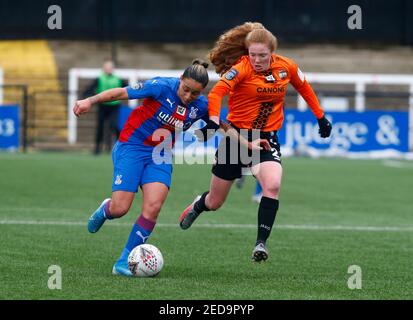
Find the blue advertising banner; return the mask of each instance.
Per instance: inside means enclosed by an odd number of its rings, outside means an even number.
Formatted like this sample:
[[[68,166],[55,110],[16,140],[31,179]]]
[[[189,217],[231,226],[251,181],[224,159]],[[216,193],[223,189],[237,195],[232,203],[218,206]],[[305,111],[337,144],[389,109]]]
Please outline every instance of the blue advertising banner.
[[[289,147],[294,149],[300,145],[306,145],[320,150],[332,148],[344,151],[352,152],[373,151],[392,149],[404,152],[408,152],[408,112],[390,111],[366,111],[361,113],[353,111],[345,112],[330,112],[326,113],[326,117],[333,123],[333,129],[331,137],[327,139],[321,138],[318,133],[318,124],[313,114],[309,111],[302,112],[295,110],[286,110],[284,123],[282,128],[279,133],[279,139],[282,146]]]
[[[0,105],[0,150],[4,149],[11,150],[18,149],[19,147],[19,105]]]

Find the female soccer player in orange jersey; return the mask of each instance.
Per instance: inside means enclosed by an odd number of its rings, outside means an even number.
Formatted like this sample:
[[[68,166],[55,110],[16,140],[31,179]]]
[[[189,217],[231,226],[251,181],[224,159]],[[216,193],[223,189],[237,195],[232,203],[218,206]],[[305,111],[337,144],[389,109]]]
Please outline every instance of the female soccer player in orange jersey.
[[[234,163],[233,151],[230,139],[223,139],[216,153],[217,162],[212,169],[213,173],[209,190],[196,198],[192,204],[185,209],[180,218],[180,225],[183,230],[189,228],[197,217],[204,211],[217,210],[224,202],[235,179],[241,176],[243,167],[250,167],[252,173],[262,186],[263,194],[258,211],[258,230],[257,239],[251,260],[259,262],[269,258],[266,243],[274,223],[279,204],[279,196],[282,174],[280,146],[277,137],[277,132],[282,126],[284,118],[284,102],[287,86],[289,82],[307,102],[318,121],[320,135],[324,138],[329,137],[332,129],[331,123],[327,120],[314,92],[295,62],[288,58],[275,54],[277,41],[273,34],[264,28],[262,24],[248,22],[233,28],[221,35],[209,56],[221,78],[208,95],[209,123],[200,131],[206,135],[207,131],[218,129],[220,110],[223,97],[229,94],[229,110],[227,119],[232,127],[239,132],[247,130],[247,140],[252,141],[253,130],[259,130],[259,137],[269,142],[271,149],[261,148],[258,162],[242,163],[239,155],[236,163]]]

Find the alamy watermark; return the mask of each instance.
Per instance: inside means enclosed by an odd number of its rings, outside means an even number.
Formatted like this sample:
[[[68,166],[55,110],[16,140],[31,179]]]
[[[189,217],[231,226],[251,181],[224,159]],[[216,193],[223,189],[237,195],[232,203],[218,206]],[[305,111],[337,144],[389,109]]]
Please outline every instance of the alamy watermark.
[[[347,25],[350,30],[361,30],[362,28],[362,10],[360,6],[358,5],[352,5],[348,7],[347,12],[347,13],[352,15],[347,19]]]
[[[48,274],[52,274],[51,275],[48,280],[47,285],[50,290],[61,290],[62,288],[62,270],[60,266],[56,265],[50,265],[48,268]]]
[[[50,5],[48,8],[47,13],[50,14],[50,17],[48,18],[47,25],[50,30],[61,30],[62,28],[62,10],[60,6],[58,5]]]
[[[216,159],[204,156],[216,151],[219,136],[214,136],[205,142],[198,142],[194,136],[189,130],[181,133],[177,130],[175,136],[176,140],[174,142],[170,131],[166,129],[158,129],[151,135],[151,142],[154,146],[152,154],[152,159],[155,164],[160,164],[164,163],[171,164],[238,164],[240,163],[246,166],[253,166],[260,163],[261,150],[254,148],[249,148],[245,143],[260,139],[261,134],[260,130],[245,130],[241,129],[239,133],[243,138],[243,142],[240,143],[235,137],[227,138],[232,140],[230,143],[224,143],[224,141],[220,141],[219,150],[219,157]],[[268,138],[273,147],[276,142],[276,135]],[[278,152],[274,147],[271,151],[274,155],[278,156]],[[221,138],[226,139],[226,135]]]
[[[347,273],[352,275],[348,278],[347,284],[348,288],[352,290],[357,289],[362,289],[362,270],[360,266],[356,265],[350,265],[348,268]]]

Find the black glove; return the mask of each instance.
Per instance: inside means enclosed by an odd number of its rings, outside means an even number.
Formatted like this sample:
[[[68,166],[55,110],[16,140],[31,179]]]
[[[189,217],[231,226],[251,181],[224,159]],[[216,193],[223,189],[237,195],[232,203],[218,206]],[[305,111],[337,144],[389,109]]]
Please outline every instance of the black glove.
[[[322,138],[326,138],[330,136],[332,128],[332,126],[328,119],[324,116],[322,118],[318,119],[319,131],[319,133]]]
[[[203,128],[195,130],[194,133],[197,138],[198,141],[206,141],[213,136],[218,129],[219,129],[219,125],[214,122],[215,121],[209,120],[205,126]]]

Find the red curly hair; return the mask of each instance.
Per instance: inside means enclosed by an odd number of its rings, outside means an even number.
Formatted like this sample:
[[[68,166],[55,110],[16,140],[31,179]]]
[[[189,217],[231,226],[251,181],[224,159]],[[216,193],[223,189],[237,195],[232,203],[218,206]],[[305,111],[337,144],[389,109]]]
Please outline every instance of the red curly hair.
[[[277,46],[277,38],[259,22],[246,22],[227,31],[221,35],[208,55],[208,58],[215,67],[216,72],[221,75],[230,69],[239,59],[242,55],[248,55],[248,48],[251,43],[263,43],[267,44],[271,51],[274,52]]]

